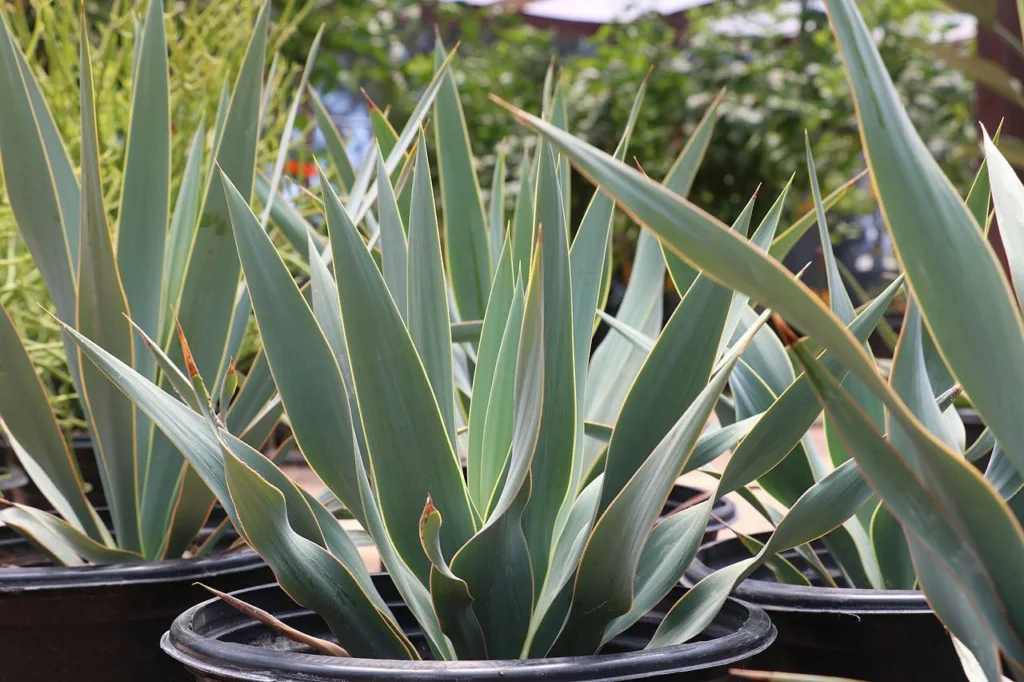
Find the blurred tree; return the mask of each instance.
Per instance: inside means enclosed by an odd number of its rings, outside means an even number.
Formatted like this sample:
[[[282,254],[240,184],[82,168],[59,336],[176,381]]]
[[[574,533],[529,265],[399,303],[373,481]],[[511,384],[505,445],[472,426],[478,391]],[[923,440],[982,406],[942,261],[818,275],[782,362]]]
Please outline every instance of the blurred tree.
[[[486,98],[491,91],[528,110],[539,111],[544,72],[555,54],[568,90],[572,131],[609,152],[615,146],[638,84],[653,66],[644,107],[630,152],[653,177],[663,176],[717,90],[728,87],[719,124],[690,198],[726,222],[733,220],[756,186],[762,184],[762,212],[794,172],[798,199],[789,201],[790,216],[808,207],[802,131],[809,130],[823,187],[834,188],[864,167],[845,78],[824,16],[806,2],[765,2],[722,0],[688,13],[685,45],[679,46],[676,28],[657,16],[604,27],[592,36],[557,35],[491,8],[406,0],[322,0],[301,27],[302,36],[310,37],[322,21],[329,26],[316,80],[321,89],[363,90],[396,121],[403,121],[432,72],[431,49],[435,24],[449,46],[461,41],[455,67],[483,187],[489,187],[495,148],[504,142],[509,154],[509,191],[514,193],[517,165],[524,146],[511,119]],[[880,49],[919,129],[954,182],[963,187],[979,156],[973,119],[973,84],[922,47],[943,32],[939,0],[865,0],[861,9],[878,34]],[[737,15],[768,28],[758,34],[734,35]],[[844,206],[851,213],[867,211],[869,198],[865,188]],[[578,219],[590,193],[574,192],[573,215]],[[304,40],[295,39],[296,59]]]

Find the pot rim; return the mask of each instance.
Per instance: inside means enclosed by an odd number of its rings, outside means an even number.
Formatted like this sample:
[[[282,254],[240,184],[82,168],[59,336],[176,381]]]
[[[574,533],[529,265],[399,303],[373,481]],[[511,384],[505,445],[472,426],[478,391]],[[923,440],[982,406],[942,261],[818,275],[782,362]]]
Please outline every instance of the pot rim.
[[[51,590],[69,590],[88,589],[139,584],[155,584],[187,581],[200,582],[205,578],[250,570],[255,566],[265,563],[258,554],[247,547],[241,550],[217,554],[197,559],[175,559],[67,567],[63,566],[44,566],[0,569],[0,595],[6,595]],[[5,541],[0,541],[0,545],[31,544],[20,535]]]
[[[921,590],[841,588],[779,584],[778,582],[748,578],[735,587],[732,593],[735,598],[760,606],[769,612],[778,611],[861,614],[880,614],[903,613],[910,614],[933,613]],[[715,571],[702,561],[701,554],[713,547],[731,543],[739,544],[735,537],[708,543],[701,547],[686,573],[686,584],[692,585]]]
[[[694,671],[727,666],[762,652],[774,642],[777,633],[767,614],[756,606],[729,599],[722,609],[743,622],[729,634],[711,640],[694,642],[648,651],[568,657],[519,660],[466,661],[400,661],[384,659],[342,658],[269,649],[217,639],[216,634],[227,632],[227,625],[212,623],[214,636],[203,635],[193,629],[194,618],[204,609],[229,608],[215,597],[193,607],[179,616],[161,638],[161,648],[170,656],[192,670],[204,674],[227,675],[234,680],[372,680],[387,679],[450,682],[475,679],[530,680],[536,679],[609,681],[673,672]],[[247,594],[281,589],[276,583],[232,593],[244,599]],[[309,610],[296,605],[284,620],[312,614]],[[721,624],[722,612],[713,621]],[[243,615],[235,613],[232,618],[245,619]]]

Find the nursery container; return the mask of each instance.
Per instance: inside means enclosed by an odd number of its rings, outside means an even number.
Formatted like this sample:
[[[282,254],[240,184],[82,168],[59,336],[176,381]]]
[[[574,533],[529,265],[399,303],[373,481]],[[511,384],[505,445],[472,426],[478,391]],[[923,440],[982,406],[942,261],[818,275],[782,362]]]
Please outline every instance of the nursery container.
[[[782,554],[807,575],[815,586],[780,585],[767,568],[761,567],[734,590],[733,597],[764,609],[779,631],[775,644],[750,665],[759,669],[831,676],[874,682],[905,682],[909,680],[940,680],[952,682],[967,682],[948,634],[927,603],[922,592],[914,590],[878,590],[824,587],[794,551]],[[750,552],[735,538],[705,545],[687,572],[685,582],[692,585],[712,571],[750,557]],[[842,575],[823,544],[815,543],[813,547],[838,584],[842,584]],[[763,542],[768,538],[765,534],[757,537]]]
[[[683,682],[727,679],[729,668],[742,667],[745,660],[769,647],[775,636],[774,628],[763,610],[730,599],[714,621],[697,640],[682,645],[647,651],[643,649],[671,604],[682,595],[682,587],[677,587],[662,604],[606,646],[599,655],[527,660],[442,662],[433,660],[407,661],[331,657],[313,654],[214,598],[190,609],[177,618],[162,640],[163,650],[189,669],[200,682],[256,680],[319,682],[344,680],[348,681],[429,680],[433,682],[451,682],[467,680],[548,680],[555,681],[669,679]],[[321,618],[297,605],[275,584],[244,590],[235,596],[269,612],[293,627],[327,639],[330,635]],[[430,655],[425,640],[387,575],[378,573],[373,579],[400,624],[426,660]]]
[[[192,679],[160,652],[159,638],[177,615],[210,594],[194,583],[200,582],[222,590],[235,590],[273,580],[272,572],[255,553],[247,549],[194,560],[175,560],[80,567],[54,567],[29,543],[8,528],[0,531],[0,589],[0,682],[113,681],[166,682]],[[224,550],[237,536],[229,532],[221,542]]]

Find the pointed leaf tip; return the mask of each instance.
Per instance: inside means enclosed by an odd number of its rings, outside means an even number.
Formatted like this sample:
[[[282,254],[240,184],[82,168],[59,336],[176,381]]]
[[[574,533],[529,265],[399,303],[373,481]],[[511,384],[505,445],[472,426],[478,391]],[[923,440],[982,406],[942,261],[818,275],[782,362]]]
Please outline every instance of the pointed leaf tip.
[[[183,354],[186,368],[191,378],[195,378],[199,377],[199,372],[179,319],[175,314],[174,321],[176,330]]]

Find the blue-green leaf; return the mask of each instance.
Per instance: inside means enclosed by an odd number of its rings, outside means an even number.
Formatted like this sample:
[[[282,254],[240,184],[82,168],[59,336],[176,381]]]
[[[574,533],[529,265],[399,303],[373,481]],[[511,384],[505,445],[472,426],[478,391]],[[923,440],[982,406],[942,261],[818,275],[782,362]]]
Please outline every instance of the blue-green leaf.
[[[428,377],[453,449],[456,445],[455,401],[452,356],[451,322],[449,315],[447,287],[428,159],[425,140],[421,134],[417,148],[410,216],[407,291],[408,309],[407,313],[408,331]],[[381,221],[386,217],[382,211]]]

